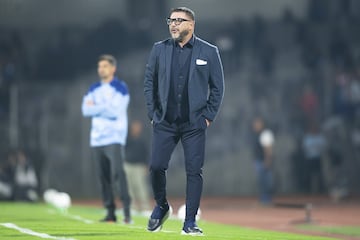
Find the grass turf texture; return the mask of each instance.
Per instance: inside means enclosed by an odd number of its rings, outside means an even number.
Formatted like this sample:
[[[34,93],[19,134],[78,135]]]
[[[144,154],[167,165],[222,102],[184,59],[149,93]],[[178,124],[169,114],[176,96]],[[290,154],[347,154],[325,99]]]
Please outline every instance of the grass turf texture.
[[[302,225],[298,227],[300,228],[299,229],[310,231],[326,233],[335,234],[339,234],[343,235],[348,236],[360,237],[360,226],[326,226],[306,225]]]
[[[103,223],[97,222],[104,214],[104,210],[99,208],[79,206],[72,206],[67,213],[63,213],[47,205],[43,204],[11,203],[0,203],[0,224],[7,223],[12,223],[22,228],[30,229],[35,232],[44,233],[60,238],[108,240],[116,239],[127,240],[138,240],[149,239],[147,240],[188,239],[192,236],[183,236],[179,234],[182,226],[182,222],[176,219],[169,219],[164,225],[162,232],[152,233],[145,230],[148,218],[137,216],[133,216],[134,224],[131,225]],[[204,231],[205,235],[202,239],[226,240],[224,239],[249,240],[282,240],[333,239],[335,238],[329,238],[309,236],[286,233],[245,228],[234,226],[210,223],[205,221],[200,221],[199,224]],[[0,225],[0,239],[40,239],[39,237],[27,235],[16,230]]]

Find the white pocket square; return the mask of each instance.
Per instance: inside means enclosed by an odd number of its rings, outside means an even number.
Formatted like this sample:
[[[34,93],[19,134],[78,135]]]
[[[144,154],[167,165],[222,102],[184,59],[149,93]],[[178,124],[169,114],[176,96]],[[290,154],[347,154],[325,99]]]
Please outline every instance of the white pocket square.
[[[207,63],[207,61],[200,59],[196,59],[196,65],[206,65]]]

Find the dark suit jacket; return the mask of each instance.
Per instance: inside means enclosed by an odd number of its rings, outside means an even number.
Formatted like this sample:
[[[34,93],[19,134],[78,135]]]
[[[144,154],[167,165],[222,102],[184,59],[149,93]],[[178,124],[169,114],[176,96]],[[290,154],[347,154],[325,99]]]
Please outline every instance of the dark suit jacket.
[[[189,119],[191,123],[195,122],[202,116],[211,121],[215,119],[217,113],[223,99],[224,91],[224,81],[223,68],[217,47],[208,43],[200,38],[195,37],[191,59],[188,85],[189,107]],[[168,97],[169,93],[172,57],[174,44],[172,39],[169,39],[155,43],[152,49],[146,66],[144,84],[144,91],[147,109],[148,113],[148,117],[156,123],[161,122],[164,118],[166,113]]]

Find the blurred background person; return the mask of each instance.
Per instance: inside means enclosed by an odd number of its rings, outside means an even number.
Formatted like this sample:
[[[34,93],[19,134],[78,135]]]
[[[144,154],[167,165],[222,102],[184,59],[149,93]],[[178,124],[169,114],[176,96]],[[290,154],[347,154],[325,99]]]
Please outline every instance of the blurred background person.
[[[149,150],[146,142],[143,135],[143,125],[141,121],[135,119],[130,125],[130,131],[126,147],[126,156],[125,169],[128,180],[129,190],[134,208],[142,214],[149,217],[151,213],[151,209],[149,201],[148,178],[148,166]]]
[[[327,133],[326,144],[326,151],[329,163],[330,169],[328,175],[330,175],[327,182],[327,189],[331,198],[334,202],[338,202],[349,195],[348,187],[348,177],[345,169],[344,168],[344,157],[342,144],[343,144],[342,138],[341,134],[338,129],[329,129]],[[354,158],[359,157],[355,155]]]
[[[13,192],[14,186],[14,167],[13,167],[15,163],[15,152],[9,152],[6,158],[3,159],[0,163],[0,200],[8,201],[13,200],[14,200]]]
[[[303,138],[302,147],[303,147],[305,166],[305,187],[308,192],[313,193],[319,193],[324,191],[324,181],[323,176],[322,157],[325,149],[326,143],[325,138],[320,131],[318,126],[316,123],[312,123],[308,128]]]
[[[92,150],[92,155],[96,163],[100,178],[103,201],[104,206],[107,210],[107,215],[100,221],[107,222],[117,222],[116,212],[115,214],[116,207],[114,195],[114,187],[120,190],[120,198],[123,204],[124,216],[123,222],[127,224],[131,223],[130,208],[131,199],[129,194],[126,174],[124,170],[125,153],[125,149],[128,127],[127,110],[130,98],[127,86],[124,81],[118,79],[115,75],[117,65],[116,60],[112,55],[100,55],[98,62],[98,73],[100,81],[92,85],[84,97],[82,104],[82,112],[84,116],[92,118],[92,124],[90,138],[90,143]]]
[[[18,150],[15,155],[14,176],[14,200],[19,201],[37,201],[39,198],[37,193],[38,191],[38,182],[35,170],[31,162],[25,154],[23,150]]]
[[[5,170],[3,166],[0,165],[0,201],[8,201],[12,200],[12,189],[11,180]]]
[[[306,84],[303,89],[300,97],[300,101],[299,105],[301,114],[301,122],[303,127],[306,128],[307,125],[311,124],[319,119],[320,111],[320,107],[318,97],[314,89],[310,84]]]
[[[259,192],[259,200],[261,204],[268,205],[272,203],[273,185],[273,152],[274,136],[273,132],[269,129],[265,127],[264,120],[260,117],[256,117],[253,121],[253,151],[255,163],[255,167],[257,175],[258,180]]]

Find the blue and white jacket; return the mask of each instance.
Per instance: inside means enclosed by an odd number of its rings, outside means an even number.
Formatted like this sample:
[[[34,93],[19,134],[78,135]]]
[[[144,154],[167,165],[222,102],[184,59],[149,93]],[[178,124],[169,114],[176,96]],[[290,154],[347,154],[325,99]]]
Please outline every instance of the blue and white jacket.
[[[118,144],[125,145],[128,131],[128,123],[127,110],[130,98],[127,86],[124,82],[114,77],[114,79],[109,83],[98,82],[92,85],[87,93],[83,98],[82,109],[83,116],[88,117],[92,117],[92,123],[90,137],[90,144],[92,147],[103,146],[111,144]],[[94,104],[89,104],[90,102]]]

